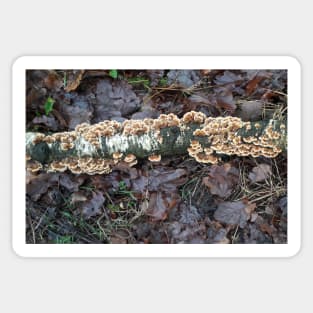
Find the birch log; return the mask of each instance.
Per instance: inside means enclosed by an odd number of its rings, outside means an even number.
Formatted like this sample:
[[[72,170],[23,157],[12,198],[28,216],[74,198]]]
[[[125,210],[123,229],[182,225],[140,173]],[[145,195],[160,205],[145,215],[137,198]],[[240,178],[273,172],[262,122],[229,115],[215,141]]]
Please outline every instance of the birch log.
[[[188,154],[199,162],[213,164],[219,162],[222,155],[231,155],[246,156],[250,155],[254,157],[263,156],[273,158],[287,148],[287,130],[284,121],[273,120],[254,122],[245,122],[235,117],[206,117],[203,113],[191,111],[187,113],[180,119],[175,114],[161,115],[158,119],[128,120],[122,123],[115,121],[104,121],[94,125],[84,124],[78,125],[74,131],[59,133],[48,135],[30,132],[26,134],[26,156],[28,169],[34,172],[39,170],[56,171],[64,171],[68,169],[74,173],[101,174],[110,172],[115,164],[123,162],[131,166],[137,163],[137,159],[148,158],[153,162],[160,161],[161,157]]]

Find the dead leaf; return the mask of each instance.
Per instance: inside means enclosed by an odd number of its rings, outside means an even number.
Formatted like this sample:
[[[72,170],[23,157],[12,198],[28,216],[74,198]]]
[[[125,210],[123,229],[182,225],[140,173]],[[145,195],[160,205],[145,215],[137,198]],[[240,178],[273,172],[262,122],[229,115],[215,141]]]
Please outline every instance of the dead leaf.
[[[65,119],[68,125],[69,130],[73,130],[77,125],[85,122],[90,123],[92,115],[93,115],[93,109],[84,96],[74,96],[72,99],[72,104],[65,104],[60,107],[60,111],[62,115]]]
[[[228,227],[224,228],[222,224],[214,220],[209,223],[209,226],[207,230],[207,243],[213,244],[224,243],[229,243],[229,240],[227,239],[227,235],[230,229],[230,227]]]
[[[47,90],[52,90],[50,91],[56,92],[60,91],[63,85],[63,81],[61,76],[54,70],[27,70],[26,73],[27,85],[33,87],[30,89],[28,89],[27,94],[29,91],[31,95],[32,93],[32,97],[31,101],[35,103],[37,99],[36,94],[37,96],[40,94],[43,95],[47,93]],[[38,93],[39,90],[39,94]]]
[[[86,71],[82,70],[72,70],[70,71],[65,71],[67,80],[67,84],[65,88],[64,88],[66,92],[68,92],[76,90],[80,84],[84,73]]]
[[[68,129],[68,125],[61,113],[54,109],[53,108],[52,113],[54,116],[58,121],[60,125],[61,126],[67,129]]]
[[[118,171],[114,171],[110,173],[105,175],[95,175],[91,177],[89,177],[90,181],[91,184],[98,190],[99,190],[103,192],[113,193],[117,191],[119,189],[119,185],[122,180],[126,183],[128,189],[129,178],[127,183],[127,178],[121,175]]]
[[[283,217],[287,217],[287,215],[288,201],[287,196],[280,198],[278,202],[278,204],[282,211],[282,215]]]
[[[104,203],[105,199],[102,193],[98,191],[92,193],[92,198],[89,200],[82,203],[81,210],[83,216],[87,219],[95,215],[97,215],[101,213],[101,209]]]
[[[44,115],[39,117],[38,116],[33,119],[32,122],[33,124],[38,125],[42,125],[46,126],[47,130],[57,131],[59,129],[59,125],[57,121],[53,116],[48,116]]]
[[[71,203],[74,204],[78,202],[82,202],[87,201],[87,199],[86,195],[85,195],[81,192],[74,192],[71,196]]]
[[[183,185],[187,180],[187,171],[184,169],[179,169],[171,170],[161,167],[159,167],[149,172],[149,190],[152,191],[164,190],[165,191],[172,191],[176,190],[179,186]]]
[[[112,235],[110,238],[110,243],[113,244],[127,244],[127,239],[125,238],[120,237]]]
[[[134,179],[133,179],[131,183],[132,183],[132,188],[131,188],[135,193],[144,194],[147,190],[149,181],[148,177],[144,176],[145,175],[141,175]]]
[[[246,213],[248,213],[246,214],[250,216],[250,220],[251,220],[252,214],[254,211],[256,207],[256,203],[251,203],[247,200],[246,201],[245,199],[241,201],[246,205],[245,210]]]
[[[197,103],[210,105],[211,103],[211,102],[205,95],[197,94],[193,94],[187,99],[191,102]]]
[[[287,242],[287,234],[286,232],[276,231],[275,232],[274,231],[272,235],[273,243],[276,244],[286,244]]]
[[[195,243],[201,244],[205,243],[206,233],[206,227],[204,223],[199,223],[191,225],[185,225],[180,223],[180,222],[175,221],[169,225],[169,229],[171,236],[171,243],[176,243],[180,244],[185,243]]]
[[[224,91],[226,92],[223,92],[216,97],[217,102],[217,106],[231,113],[233,113],[236,109],[237,107],[233,97],[232,92],[228,91]]]
[[[200,70],[200,71],[203,76],[207,76],[212,70],[208,69],[202,69],[204,70]]]
[[[153,119],[158,117],[158,111],[157,111],[153,108],[146,105],[146,106],[143,107],[142,111],[132,114],[131,119],[141,120],[147,118],[153,118]]]
[[[243,101],[239,106],[238,114],[237,114],[242,120],[247,121],[256,121],[261,119],[263,111],[263,103],[260,101]]]
[[[150,194],[149,205],[147,211],[146,211],[148,215],[152,217],[155,220],[162,220],[166,219],[168,212],[167,204],[162,200],[162,194],[157,192],[153,192],[155,193]]]
[[[179,220],[181,223],[186,224],[194,225],[195,224],[201,219],[201,215],[199,214],[198,209],[194,206],[191,205],[189,206],[183,204],[180,206],[181,210],[181,216]]]
[[[49,188],[49,187],[53,186],[57,184],[59,180],[59,174],[57,173],[42,173],[32,178],[26,186],[26,191],[33,201],[37,201],[42,195],[42,194],[46,193]]]
[[[260,230],[257,224],[249,224],[244,230],[244,243],[249,244],[260,244],[271,243],[269,236],[260,231]]]
[[[48,191],[44,193],[40,199],[40,203],[41,202],[49,206],[60,206],[64,201],[64,199],[57,185],[55,185],[46,190]]]
[[[248,177],[252,183],[259,182],[266,180],[272,173],[271,168],[271,166],[267,164],[262,163],[260,164],[259,164],[251,170],[253,171],[251,172],[250,172]]]
[[[260,82],[266,78],[263,76],[257,75],[251,80],[250,80],[246,86],[246,95],[249,96],[254,92]]]
[[[85,178],[82,176],[72,175],[66,174],[68,173],[64,173],[59,175],[59,184],[65,188],[70,192],[75,192],[79,190],[79,186],[81,186],[84,182]]]
[[[227,235],[229,231],[227,229],[223,228],[222,228],[218,230],[214,238],[213,239],[213,243],[218,244],[229,244],[230,242],[230,241],[227,237]]]
[[[233,83],[238,81],[242,80],[242,77],[240,75],[236,75],[235,73],[225,70],[222,75],[217,75],[214,81],[216,84],[221,85]]]
[[[276,98],[277,97],[277,93],[276,93],[271,90],[266,90],[264,94],[262,95],[261,99],[269,102],[272,98]]]
[[[135,234],[138,239],[145,240],[149,235],[151,228],[151,224],[144,222],[143,223],[139,223],[135,225],[134,226],[134,230]]]
[[[117,170],[126,174],[128,174],[130,179],[134,179],[138,177],[138,169],[133,167],[130,167],[128,162],[121,161],[113,167],[113,170]]]
[[[238,182],[239,178],[239,171],[228,163],[226,163],[220,166],[216,165],[211,166],[210,171],[207,177],[204,177],[202,181],[204,185],[208,187],[211,193],[212,194],[220,196],[218,197],[227,198],[232,193],[233,189]]]
[[[46,76],[44,77],[43,82],[44,85],[47,89],[57,91],[55,90],[59,90],[63,85],[62,77],[60,77],[56,71],[49,70],[51,71],[48,71]]]
[[[153,221],[161,221],[166,219],[170,210],[175,206],[176,206],[179,199],[179,198],[178,194],[170,194],[163,192],[153,192],[150,196],[148,208],[146,212],[147,214],[148,215],[152,217]]]
[[[245,88],[246,94],[246,96],[250,96],[251,95],[255,92],[259,92],[260,88],[259,85],[266,79],[268,79],[272,77],[274,71],[258,70],[247,70],[246,72],[248,80],[248,81]]]
[[[191,87],[199,82],[200,82],[201,79],[199,75],[199,71],[193,70],[170,70],[167,74],[168,84],[175,84],[183,88],[187,88]]]
[[[144,194],[147,190],[150,191],[163,191],[168,192],[170,191],[175,192],[179,186],[183,185],[187,180],[187,171],[184,169],[180,169],[172,170],[166,167],[160,166],[152,170],[146,172],[142,171],[140,175],[135,179],[132,179],[131,184],[132,182],[132,190],[138,193]]]
[[[107,79],[103,79],[97,83],[96,90],[95,117],[93,121],[95,123],[105,120],[107,120],[118,117],[126,117],[131,114],[138,110],[140,101],[136,94],[133,91],[131,86],[125,81],[120,80],[114,81]]]
[[[259,224],[259,227],[261,231],[270,235],[270,236],[277,230],[274,228],[275,227],[266,223],[261,223],[263,224]]]
[[[33,173],[28,167],[26,170],[26,184],[30,184],[38,175],[38,171],[37,173]]]
[[[237,201],[235,202],[223,202],[219,204],[217,209],[214,213],[214,218],[218,221],[226,224],[233,225],[239,225],[243,229],[246,225],[247,221],[250,219],[252,210],[255,208],[255,204],[245,203],[242,201]]]
[[[154,87],[160,84],[160,80],[162,79],[164,74],[164,70],[146,70],[146,75],[149,77],[150,81],[150,86],[153,87]]]
[[[79,176],[75,176],[71,177],[71,176],[65,173],[41,173],[35,176],[33,174],[32,176],[28,175],[27,178],[27,182],[26,187],[27,193],[31,198],[32,200],[37,201],[41,196],[47,192],[49,188],[60,185],[66,189],[71,192],[78,191],[80,185],[84,182],[84,178]]]
[[[255,222],[258,217],[258,213],[254,212],[251,214],[251,216],[250,221],[253,222]]]

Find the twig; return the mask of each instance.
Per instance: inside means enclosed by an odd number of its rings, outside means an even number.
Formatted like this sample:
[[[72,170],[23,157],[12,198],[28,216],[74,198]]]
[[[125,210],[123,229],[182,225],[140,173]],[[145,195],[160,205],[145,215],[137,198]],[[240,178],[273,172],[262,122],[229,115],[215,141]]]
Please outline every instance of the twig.
[[[235,238],[236,240],[237,231],[238,233],[239,223],[236,228],[235,232],[232,237],[232,243],[233,245]]]
[[[36,244],[36,241],[35,232],[31,218],[29,215],[29,214],[27,215],[28,221],[29,223],[31,228],[33,240],[33,243]]]

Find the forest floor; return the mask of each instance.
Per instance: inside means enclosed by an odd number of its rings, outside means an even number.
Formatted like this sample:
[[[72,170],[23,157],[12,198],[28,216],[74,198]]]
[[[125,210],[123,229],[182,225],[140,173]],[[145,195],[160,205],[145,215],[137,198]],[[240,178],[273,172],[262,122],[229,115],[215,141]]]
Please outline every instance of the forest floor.
[[[101,175],[73,174],[67,171],[62,173],[26,172],[26,243],[79,243],[83,244],[112,243],[163,243],[266,244],[287,243],[287,151],[274,158],[229,156],[217,165],[200,164],[187,155],[163,158],[159,163],[154,164],[146,160],[141,160],[133,167],[116,169],[109,174]],[[74,70],[28,70],[27,74],[26,107],[26,130],[47,133],[70,131],[83,122],[92,124],[105,120],[116,120],[121,122],[127,119],[157,118],[161,114],[173,113],[180,117],[190,110],[203,112],[208,116],[235,116],[247,121],[266,120],[271,118],[285,119],[287,115],[287,71],[283,70]]]

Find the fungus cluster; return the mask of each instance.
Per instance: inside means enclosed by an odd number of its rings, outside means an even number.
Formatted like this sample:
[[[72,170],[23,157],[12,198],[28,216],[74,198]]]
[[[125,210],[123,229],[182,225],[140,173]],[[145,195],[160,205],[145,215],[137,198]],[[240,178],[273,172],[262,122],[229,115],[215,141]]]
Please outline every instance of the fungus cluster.
[[[101,142],[100,138],[103,137],[108,137],[112,136],[116,134],[120,131],[121,125],[119,122],[115,121],[104,121],[97,124],[91,125],[84,123],[76,126],[75,131],[78,135],[83,137],[84,139],[97,148],[100,148],[101,144]]]
[[[45,142],[49,144],[51,144],[57,142],[61,145],[60,146],[61,150],[66,151],[71,149],[75,147],[74,141],[76,140],[77,136],[77,134],[73,131],[71,132],[64,132],[58,133],[48,136],[47,136],[42,140]]]
[[[247,135],[253,127],[258,131],[261,127],[260,123],[251,124],[251,122],[243,122],[240,118],[232,117],[219,117],[215,118],[209,117],[205,119],[205,121],[201,128],[197,129],[193,132],[193,135],[200,138],[205,137],[210,145],[210,149],[203,153],[204,149],[199,142],[195,149],[195,147],[192,140],[188,151],[189,155],[195,158],[199,162],[208,163],[206,162],[217,163],[216,157],[213,158],[213,162],[208,161],[210,156],[216,153],[219,154],[231,155],[235,154],[239,156],[250,156],[257,157],[263,155],[263,156],[272,158],[278,155],[282,151],[274,142],[281,137],[280,133],[274,130],[273,125],[272,119],[259,137],[257,131],[255,136],[248,135],[246,136],[239,135],[239,130],[244,129]]]
[[[123,130],[122,134],[127,136],[132,135],[140,135],[150,133],[152,131],[161,144],[162,143],[162,139],[160,135],[160,130],[167,127],[180,126],[180,120],[175,114],[171,113],[167,115],[162,113],[159,118],[155,119],[146,118],[142,120],[128,120],[123,122],[122,126]]]
[[[190,111],[190,112],[185,113],[182,119],[182,120],[184,124],[195,123],[201,124],[205,121],[206,117],[206,115],[201,112]]]
[[[66,158],[58,161],[54,161],[48,165],[47,170],[49,172],[63,172],[68,169],[75,174],[80,174],[85,173],[90,175],[99,174],[106,174],[111,172],[112,160],[108,159],[95,158],[87,157],[78,158],[73,157],[71,158]]]
[[[32,144],[36,145],[37,144],[43,141],[45,137],[45,135],[40,133],[37,133],[32,140]]]
[[[195,140],[192,140],[191,143],[190,147],[187,150],[190,156],[196,159],[197,162],[204,163],[208,163],[215,164],[217,163],[219,159],[214,155],[213,154],[213,150],[210,148],[203,148],[199,141]]]
[[[41,140],[47,143],[48,144],[53,144],[56,140],[55,136],[51,135],[48,135],[46,136]]]
[[[272,158],[277,156],[282,150],[281,148],[276,145],[275,146],[275,141],[279,140],[284,132],[285,130],[285,125],[281,124],[280,127],[280,132],[274,130],[274,121],[270,120],[267,126],[264,131],[263,135],[259,137],[260,141],[259,146],[262,148],[261,153],[265,156],[270,157]]]
[[[169,114],[161,114],[158,119],[155,119],[153,124],[153,128],[156,129],[160,129],[168,127],[179,126],[180,124],[180,120],[175,114],[171,113]]]
[[[111,172],[113,166],[117,163],[122,162],[130,167],[134,166],[137,162],[136,156],[132,154],[128,154],[122,159],[123,154],[119,153],[118,159],[115,153],[115,158],[111,159],[98,158],[86,157],[68,157],[60,160],[56,160],[45,166],[45,169],[49,172],[63,172],[69,170],[75,174],[87,174],[91,175],[98,174],[106,174]],[[44,169],[44,166],[40,163],[36,161],[31,160],[27,165],[27,169],[33,173],[37,172],[42,169]]]
[[[147,118],[147,121],[143,120],[127,120],[123,122],[123,135],[127,135],[125,136],[132,135],[141,135],[145,133],[148,133],[150,129],[150,122]]]
[[[180,126],[181,121],[175,114],[171,113],[169,114],[162,114],[156,119],[146,118],[142,120],[127,120],[123,122],[122,127],[122,135],[129,136],[133,135],[138,136],[149,133],[153,135],[161,145],[163,143],[163,139],[161,135],[161,129],[169,127]]]

